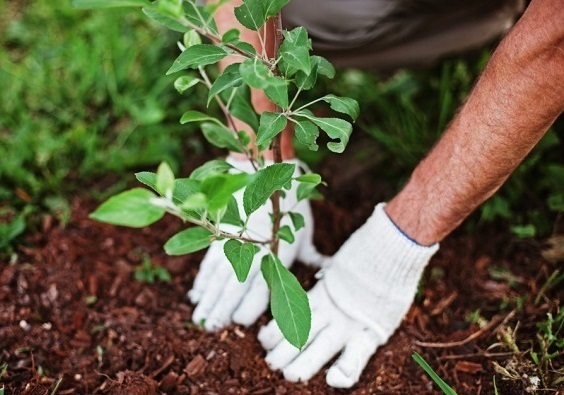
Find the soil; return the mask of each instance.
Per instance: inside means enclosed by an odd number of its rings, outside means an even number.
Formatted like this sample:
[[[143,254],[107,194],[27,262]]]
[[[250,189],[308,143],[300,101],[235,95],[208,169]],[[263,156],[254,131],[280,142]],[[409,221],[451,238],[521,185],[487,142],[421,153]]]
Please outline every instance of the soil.
[[[479,233],[470,234],[462,230],[446,239],[426,271],[420,294],[398,331],[371,359],[359,383],[349,390],[336,390],[325,385],[323,370],[307,383],[286,382],[280,373],[270,371],[263,359],[264,353],[256,338],[258,329],[271,319],[267,313],[252,327],[231,326],[216,333],[208,333],[191,323],[192,306],[185,295],[197,273],[203,252],[183,257],[169,257],[162,250],[163,243],[182,227],[174,218],[167,218],[147,229],[130,229],[93,222],[88,216],[98,203],[79,197],[72,204],[72,220],[64,228],[45,216],[42,230],[29,236],[19,249],[17,262],[0,264],[0,373],[5,362],[7,367],[0,379],[6,394],[203,394],[277,394],[442,394],[410,356],[419,352],[443,378],[462,395],[495,394],[492,378],[495,374],[498,392],[505,395],[535,393],[530,378],[541,375],[530,358],[530,347],[538,349],[536,323],[546,320],[546,312],[555,313],[563,295],[562,288],[540,290],[557,265],[542,258],[538,242],[516,242],[507,233],[494,228],[481,227]],[[327,199],[313,203],[316,228],[315,241],[322,253],[332,254],[367,217],[377,202],[389,195],[389,191],[373,182],[379,177],[370,168],[370,163],[350,160],[351,155],[337,162],[323,164],[320,171],[331,187],[323,192]],[[132,274],[146,256],[153,264],[165,266],[173,276],[170,282],[143,283],[135,280]],[[564,362],[559,355],[543,378],[547,386],[538,393],[564,393],[564,387],[550,386]],[[314,271],[297,263],[294,270],[306,289],[314,284]],[[487,326],[481,327],[466,316],[478,310]],[[516,345],[521,352],[514,353],[506,341],[516,329]],[[519,295],[529,295],[518,310],[513,311]]]

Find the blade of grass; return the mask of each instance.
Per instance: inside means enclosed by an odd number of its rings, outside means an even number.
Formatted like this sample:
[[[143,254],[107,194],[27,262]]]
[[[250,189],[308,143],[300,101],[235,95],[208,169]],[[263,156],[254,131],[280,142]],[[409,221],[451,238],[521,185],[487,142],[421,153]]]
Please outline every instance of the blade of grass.
[[[422,356],[417,353],[413,353],[412,357],[425,371],[433,380],[446,395],[457,395],[456,391],[453,389],[439,376],[436,373],[430,366],[423,358]]]

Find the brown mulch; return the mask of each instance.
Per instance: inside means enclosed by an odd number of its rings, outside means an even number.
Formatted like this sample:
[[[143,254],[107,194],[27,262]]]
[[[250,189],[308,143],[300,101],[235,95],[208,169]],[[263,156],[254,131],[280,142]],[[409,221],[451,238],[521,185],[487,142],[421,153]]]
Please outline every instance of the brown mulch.
[[[146,229],[130,229],[97,223],[87,218],[97,203],[77,197],[73,204],[72,221],[64,228],[46,220],[42,232],[29,236],[24,247],[19,247],[17,264],[0,263],[0,367],[7,362],[7,369],[0,381],[7,394],[253,394],[442,394],[410,356],[418,351],[459,394],[494,394],[494,374],[500,395],[523,394],[527,389],[527,379],[537,371],[526,354],[535,341],[536,326],[561,300],[562,290],[552,290],[534,304],[535,297],[555,266],[541,258],[537,244],[513,241],[508,235],[491,228],[469,236],[461,231],[445,240],[426,272],[421,291],[403,324],[389,342],[378,350],[356,386],[349,390],[327,388],[322,371],[307,383],[289,383],[279,373],[270,371],[263,360],[264,353],[256,339],[257,330],[270,319],[266,314],[251,328],[232,326],[216,333],[208,333],[191,323],[192,306],[185,296],[197,272],[203,252],[184,257],[168,257],[162,250],[163,243],[181,227],[174,218],[168,218]],[[326,192],[327,199],[313,204],[316,227],[316,244],[323,253],[332,254],[365,219],[383,193],[372,181],[378,177],[365,169],[354,174],[325,166],[321,172],[334,189]],[[143,261],[148,256],[152,263],[166,267],[172,274],[172,282],[150,284],[134,281],[133,272]],[[501,336],[517,326],[520,352],[512,355]],[[313,271],[297,264],[294,271],[307,289],[314,283]],[[465,318],[477,309],[492,324],[483,329]],[[491,276],[491,268],[510,269],[513,277],[507,279]],[[517,296],[529,294],[520,311],[512,312]],[[522,377],[509,379],[499,369],[513,367]],[[556,388],[541,393],[558,393]]]

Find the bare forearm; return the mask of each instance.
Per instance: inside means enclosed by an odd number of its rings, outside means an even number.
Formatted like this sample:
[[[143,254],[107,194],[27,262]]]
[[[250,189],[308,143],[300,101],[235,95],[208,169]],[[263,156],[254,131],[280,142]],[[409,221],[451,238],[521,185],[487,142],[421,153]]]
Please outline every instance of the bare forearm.
[[[418,166],[404,189],[388,204],[386,211],[401,229],[421,244],[428,245],[441,240],[454,229],[480,204],[495,192],[540,139],[564,107],[564,9],[560,0],[537,0],[532,2],[525,14],[499,46],[465,104],[435,148]]]

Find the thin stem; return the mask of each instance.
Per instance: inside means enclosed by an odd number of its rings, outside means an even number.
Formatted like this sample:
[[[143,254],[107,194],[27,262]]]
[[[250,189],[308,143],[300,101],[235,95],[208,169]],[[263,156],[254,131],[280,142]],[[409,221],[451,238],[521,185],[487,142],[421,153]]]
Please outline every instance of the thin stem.
[[[314,100],[310,102],[305,104],[297,109],[291,112],[291,114],[294,114],[314,104],[323,100],[323,97]]]
[[[294,97],[290,103],[288,107],[288,111],[291,110],[291,109],[298,97],[302,90],[303,89],[299,88],[296,93]]]
[[[266,52],[266,30],[267,30],[265,25],[262,29],[262,36],[260,31],[257,31],[257,34],[259,41],[261,45],[261,52],[264,59],[268,59],[268,56]]]
[[[280,210],[280,191],[275,191],[271,198],[273,210],[273,225],[272,234],[271,251],[276,255],[278,254],[279,240],[278,234],[280,227],[282,216]],[[279,48],[283,38],[282,35],[282,23],[281,14],[277,13],[273,18],[274,38],[274,50],[273,48],[274,58],[277,58]],[[275,163],[282,163],[281,142],[281,134],[279,134],[273,139],[272,144],[273,158]],[[276,112],[282,112],[280,107],[276,105]],[[277,74],[279,74],[277,68],[273,71]]]
[[[218,237],[231,239],[235,239],[246,242],[263,245],[267,245],[271,243],[271,240],[258,240],[225,232],[220,229],[215,225],[206,219],[197,219],[190,216],[185,213],[171,201],[163,198],[157,198],[155,201],[158,205],[165,208],[168,213],[177,217],[185,221],[204,228],[208,230]]]

